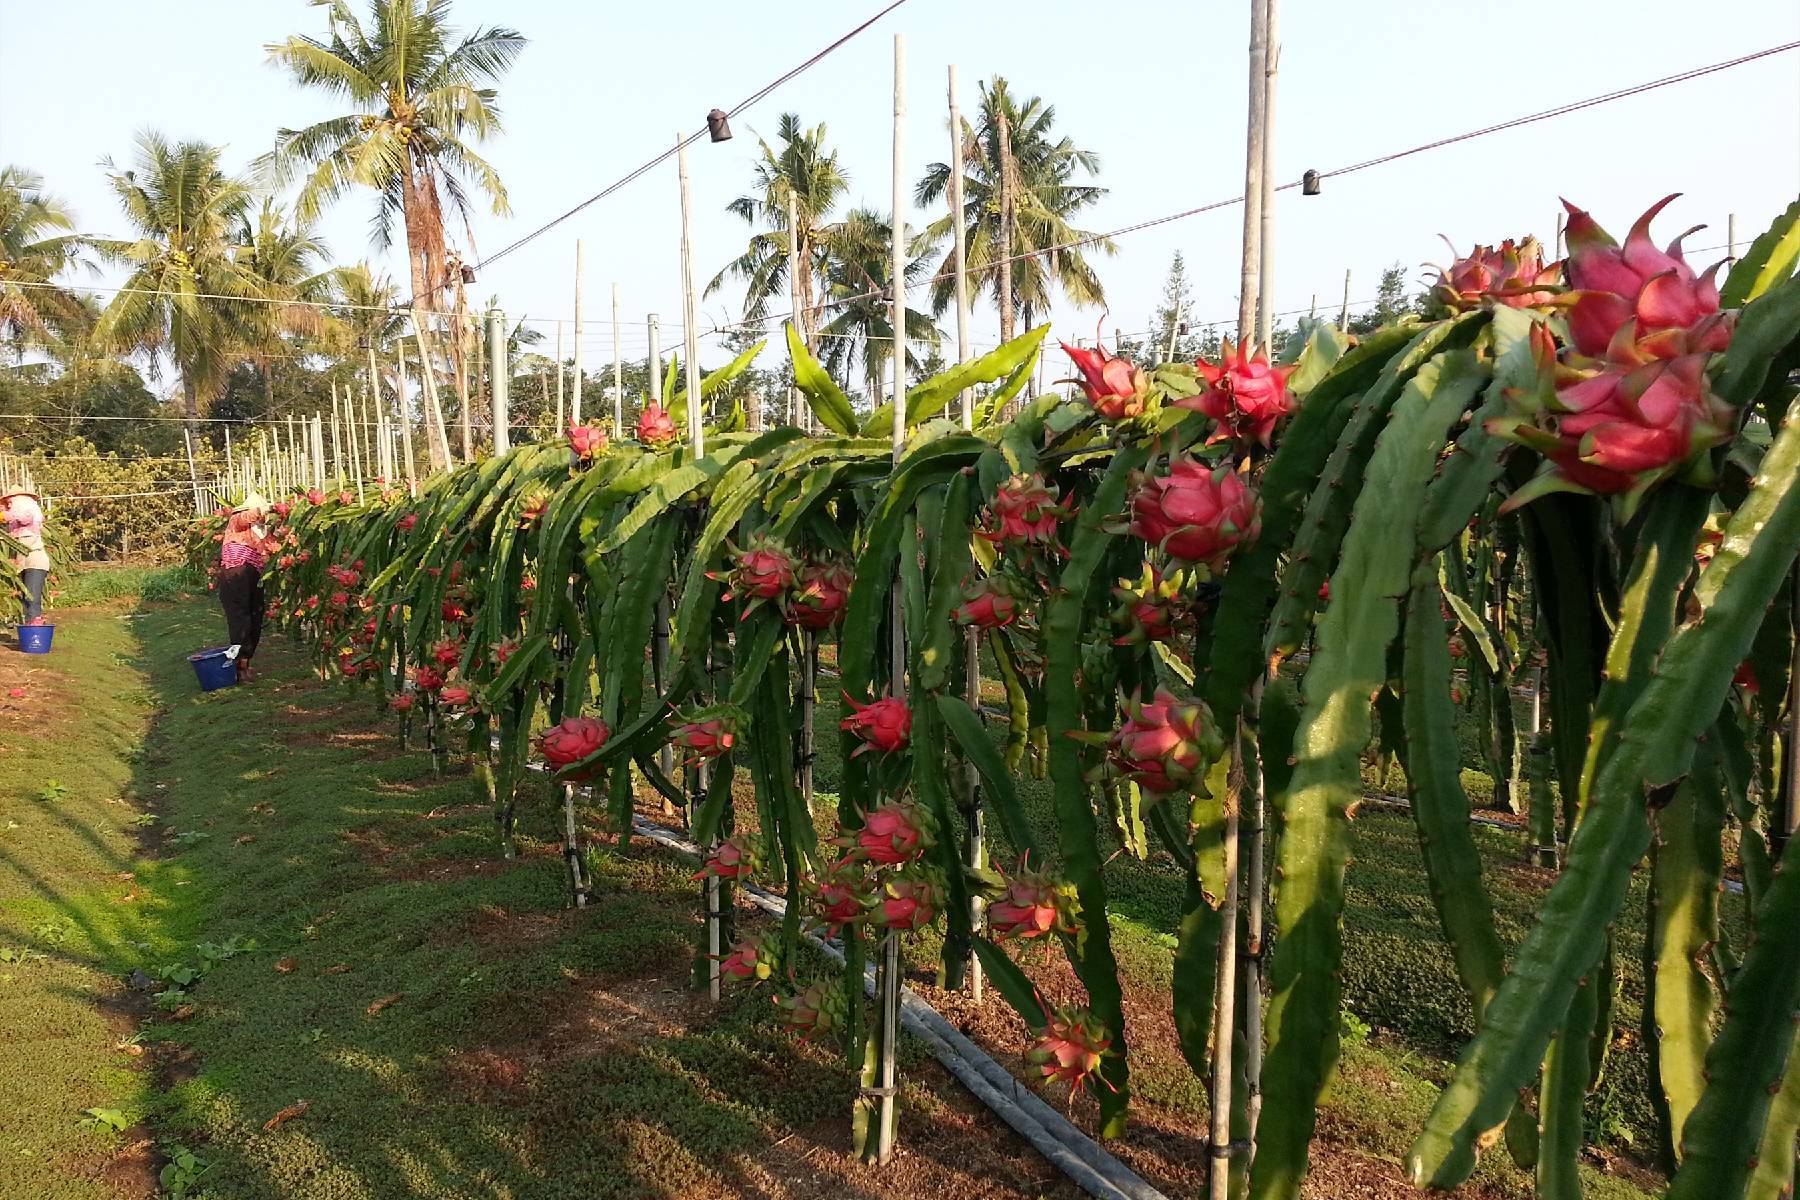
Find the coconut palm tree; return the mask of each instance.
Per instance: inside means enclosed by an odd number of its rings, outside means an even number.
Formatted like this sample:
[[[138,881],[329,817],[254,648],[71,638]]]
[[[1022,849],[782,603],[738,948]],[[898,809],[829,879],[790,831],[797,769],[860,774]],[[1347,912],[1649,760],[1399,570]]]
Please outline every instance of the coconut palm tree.
[[[245,181],[220,170],[221,149],[196,141],[173,143],[156,132],[141,133],[133,166],[122,169],[103,159],[109,183],[137,237],[133,239],[94,239],[103,258],[131,269],[125,284],[103,311],[94,333],[97,344],[121,353],[145,352],[153,375],[165,351],[181,375],[184,409],[190,423],[199,417],[201,399],[215,396],[242,349],[256,340],[264,282],[235,257],[234,234],[248,217],[253,197]]]
[[[995,262],[1084,240],[1092,236],[1069,222],[1105,194],[1106,189],[1081,181],[1099,174],[1099,157],[1054,134],[1055,109],[1036,96],[1019,101],[1004,78],[997,76],[982,85],[977,123],[963,122],[964,214],[968,268],[975,293],[991,292],[1000,308],[1000,274]],[[1011,311],[1000,311],[1003,338],[1012,338],[1018,316],[1029,325],[1049,309],[1055,288],[1078,305],[1104,305],[1105,292],[1083,249],[1070,249],[1018,259],[1010,264]],[[914,192],[920,206],[936,204],[947,192],[950,166],[933,162]],[[935,311],[942,313],[954,301],[953,262],[946,254],[931,292]],[[952,231],[949,214],[927,227],[927,233],[941,239]],[[1003,245],[1003,200],[1011,201],[1010,239]],[[1090,245],[1108,256],[1116,251],[1113,242],[1103,239]]]
[[[370,0],[367,21],[356,16],[347,0],[319,0],[328,10],[327,37],[296,36],[266,47],[273,62],[288,70],[297,82],[348,101],[351,111],[297,130],[281,129],[274,152],[264,160],[280,181],[304,172],[306,178],[296,200],[296,216],[306,222],[354,186],[372,188],[379,198],[373,229],[375,246],[385,251],[391,243],[395,215],[403,224],[414,305],[434,310],[436,291],[446,284],[445,204],[467,223],[470,183],[486,195],[496,216],[509,212],[506,190],[495,169],[472,148],[501,130],[494,87],[527,42],[512,29],[489,27],[461,37],[449,26],[450,0]]]
[[[798,285],[802,332],[811,346],[818,330],[818,315],[810,311],[829,258],[830,216],[848,189],[849,181],[835,150],[827,149],[825,124],[804,129],[797,114],[785,113],[779,118],[776,146],[759,137],[760,156],[755,165],[752,189],[728,204],[726,209],[760,231],[753,234],[745,252],[719,272],[705,289],[709,297],[731,276],[746,282],[745,320],[762,320],[771,300],[789,295],[788,260],[790,234],[796,242],[802,267]],[[787,207],[790,197],[794,205],[794,230],[788,230]]]
[[[819,332],[822,363],[839,378],[849,379],[852,363],[861,362],[863,379],[873,408],[884,402],[893,349],[892,303],[887,293],[892,276],[892,223],[885,215],[857,207],[828,232],[831,253],[825,269],[825,297],[833,317]],[[909,372],[917,369],[921,360],[914,348],[939,343],[942,335],[926,312],[909,309],[906,315]],[[908,284],[920,281],[930,269],[930,255],[934,248],[927,236],[914,238],[908,254]]]
[[[74,217],[59,199],[46,192],[40,174],[12,165],[0,167],[0,333],[21,356],[28,345],[48,343],[64,332],[85,328],[90,311],[75,294],[57,284],[58,277],[81,262],[86,241],[74,232]]]
[[[265,295],[292,303],[259,305],[247,316],[257,335],[247,347],[246,357],[261,375],[268,411],[275,410],[272,363],[287,347],[284,335],[320,335],[325,325],[320,305],[329,299],[333,288],[333,272],[324,265],[330,253],[324,241],[314,233],[309,222],[288,222],[282,209],[266,198],[255,214],[242,214],[236,233],[235,261],[257,279]]]

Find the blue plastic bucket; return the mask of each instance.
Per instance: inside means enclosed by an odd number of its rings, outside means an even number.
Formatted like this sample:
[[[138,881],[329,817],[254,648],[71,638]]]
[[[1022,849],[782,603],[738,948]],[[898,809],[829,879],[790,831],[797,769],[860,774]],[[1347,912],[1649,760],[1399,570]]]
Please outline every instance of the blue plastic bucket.
[[[235,662],[227,657],[225,648],[221,647],[202,651],[188,656],[203,691],[208,692],[235,685],[238,681]]]
[[[20,651],[30,654],[46,654],[51,652],[54,626],[49,624],[21,625],[17,629]]]

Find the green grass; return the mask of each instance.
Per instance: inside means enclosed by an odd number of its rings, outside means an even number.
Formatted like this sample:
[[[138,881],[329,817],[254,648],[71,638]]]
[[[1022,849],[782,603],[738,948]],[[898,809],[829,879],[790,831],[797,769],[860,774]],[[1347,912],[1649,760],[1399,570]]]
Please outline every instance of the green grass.
[[[183,565],[134,565],[88,564],[75,569],[65,578],[59,577],[50,590],[49,602],[52,609],[81,607],[124,600],[141,600],[152,603],[174,601],[205,586]]]
[[[776,1024],[766,990],[736,989],[716,1011],[683,991],[698,907],[688,865],[643,849],[595,848],[596,905],[585,914],[563,912],[563,875],[547,788],[523,798],[521,858],[499,864],[489,816],[466,773],[437,777],[423,752],[402,752],[366,694],[316,684],[278,642],[258,685],[199,696],[183,654],[216,635],[217,613],[193,602],[131,614],[113,608],[69,613],[33,693],[71,706],[44,726],[7,728],[0,777],[6,799],[0,842],[0,944],[26,957],[0,966],[0,1034],[11,1068],[0,1080],[0,1197],[75,1200],[116,1195],[103,1176],[147,1130],[162,1156],[184,1147],[199,1155],[205,1196],[235,1200],[485,1196],[630,1200],[688,1194],[721,1177],[756,1195],[754,1160],[796,1130],[841,1150],[852,1080],[835,1056],[797,1042]],[[115,1047],[129,1022],[102,1013],[134,1003],[117,982],[132,969],[196,980],[162,1006],[193,1005],[190,1019],[141,1010],[149,1053],[137,1062]],[[133,1128],[123,1132],[82,1120],[85,1108],[115,1109]],[[943,1106],[941,1096],[916,1083],[907,1097],[916,1112]],[[263,1123],[302,1099],[311,1106],[270,1132]],[[53,775],[62,789],[53,801],[30,798]]]

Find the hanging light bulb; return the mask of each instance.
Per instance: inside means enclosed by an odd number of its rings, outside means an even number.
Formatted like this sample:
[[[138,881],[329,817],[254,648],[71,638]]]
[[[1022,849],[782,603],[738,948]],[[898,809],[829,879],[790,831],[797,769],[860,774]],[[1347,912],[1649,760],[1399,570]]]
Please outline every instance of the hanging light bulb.
[[[706,118],[711,142],[718,143],[731,140],[733,135],[728,122],[728,115],[723,110],[716,108],[709,112]]]

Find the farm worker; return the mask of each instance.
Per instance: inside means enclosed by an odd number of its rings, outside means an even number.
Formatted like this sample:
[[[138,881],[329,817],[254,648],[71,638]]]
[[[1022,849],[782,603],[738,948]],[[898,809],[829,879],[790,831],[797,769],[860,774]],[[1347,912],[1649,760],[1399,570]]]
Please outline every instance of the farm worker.
[[[260,493],[253,493],[232,511],[221,545],[216,587],[233,649],[238,679],[245,682],[253,678],[251,663],[260,640],[266,603],[262,583],[262,571],[276,543],[263,524],[268,503]]]
[[[42,534],[44,518],[40,497],[34,492],[23,488],[15,488],[0,497],[0,509],[4,510],[6,533],[23,546],[26,553],[13,556],[13,565],[20,573],[26,592],[24,619],[27,624],[42,624],[43,595],[50,565]]]

